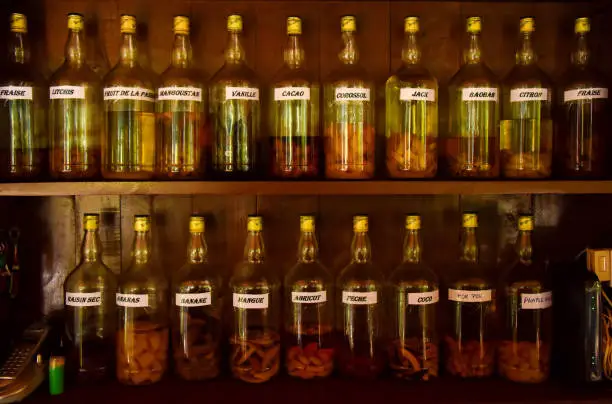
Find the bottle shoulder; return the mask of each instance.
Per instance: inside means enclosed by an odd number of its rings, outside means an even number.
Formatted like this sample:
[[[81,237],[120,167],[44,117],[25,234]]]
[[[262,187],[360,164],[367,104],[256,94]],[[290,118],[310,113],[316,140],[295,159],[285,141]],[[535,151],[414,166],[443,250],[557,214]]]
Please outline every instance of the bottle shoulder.
[[[449,87],[450,88],[489,87],[499,88],[499,80],[495,74],[483,63],[477,63],[473,64],[464,64],[451,79]]]
[[[372,263],[360,263],[352,262],[343,269],[338,276],[337,283],[338,288],[354,282],[364,282],[382,284],[384,281],[384,277],[381,270],[377,266]]]
[[[244,262],[237,265],[232,276],[229,281],[230,287],[253,286],[260,286],[264,285],[271,286],[278,286],[280,281],[273,271],[268,267],[267,263],[257,263],[259,264]]]
[[[180,87],[196,87],[202,89],[205,87],[204,80],[197,71],[196,69],[178,67],[171,65],[160,75],[159,87],[171,87],[175,86]]]
[[[316,281],[325,284],[329,284],[333,283],[333,278],[330,272],[319,262],[316,261],[311,263],[305,263],[299,262],[289,269],[284,279],[285,286],[290,288],[293,284],[300,283],[306,283]]]
[[[579,66],[572,65],[564,74],[561,81],[563,90],[567,90],[584,88],[599,87],[608,88],[609,83],[606,77],[597,69],[589,65]]]
[[[141,87],[149,89],[154,89],[154,79],[150,73],[138,65],[130,67],[119,64],[106,74],[106,75],[103,81],[103,86],[106,87],[120,86],[129,87]]]
[[[50,79],[50,86],[73,85],[84,85],[90,87],[99,88],[101,85],[101,79],[91,68],[87,63],[77,66],[64,62],[52,75]]]
[[[387,86],[409,87],[414,86],[422,88],[429,88],[438,89],[438,84],[437,80],[423,65],[411,65],[403,64],[387,81]]]
[[[509,267],[503,279],[504,286],[509,287],[524,287],[544,289],[550,289],[550,280],[546,272],[546,268],[545,263],[535,260],[530,263],[524,263],[517,259]]]
[[[211,87],[240,86],[238,87],[259,87],[259,81],[255,72],[245,63],[234,64],[232,63],[225,63],[212,77],[210,81]]]
[[[160,288],[165,289],[168,285],[168,281],[164,274],[163,275],[153,263],[139,264],[132,263],[128,269],[120,274],[118,281],[120,289],[138,287],[150,289],[151,288]]]
[[[480,290],[493,288],[494,283],[489,274],[495,273],[494,268],[479,261],[475,263],[471,262],[467,262],[459,260],[453,273],[449,278],[448,284],[450,288],[457,289],[468,289]]]
[[[294,68],[290,68],[285,64],[275,75],[272,81],[272,88],[287,87],[317,87],[319,86],[312,73],[304,67]]]
[[[505,88],[545,88],[552,89],[552,81],[546,73],[535,64],[525,65],[516,64],[502,81]]]
[[[64,283],[64,287],[65,291],[75,292],[89,290],[105,289],[114,293],[118,284],[118,278],[108,267],[101,262],[95,262],[93,263],[83,263],[77,266],[67,277]]]
[[[22,64],[20,63],[8,63],[5,69],[6,73],[3,75],[2,84],[5,85],[16,85],[36,87],[45,87],[45,81],[43,75],[39,72],[29,63]]]
[[[402,263],[392,272],[388,279],[388,282],[393,285],[399,285],[404,283],[425,284],[433,285],[437,286],[439,282],[439,278],[431,268],[422,262],[420,263]]]
[[[209,288],[222,288],[223,284],[220,270],[214,266],[207,263],[203,264],[195,264],[187,263],[172,275],[172,285],[175,290],[193,289],[204,287]]]
[[[373,88],[374,84],[366,70],[358,63],[356,64],[343,64],[338,68],[332,71],[327,78],[325,82],[326,86],[331,87],[359,87],[366,88],[368,87]]]

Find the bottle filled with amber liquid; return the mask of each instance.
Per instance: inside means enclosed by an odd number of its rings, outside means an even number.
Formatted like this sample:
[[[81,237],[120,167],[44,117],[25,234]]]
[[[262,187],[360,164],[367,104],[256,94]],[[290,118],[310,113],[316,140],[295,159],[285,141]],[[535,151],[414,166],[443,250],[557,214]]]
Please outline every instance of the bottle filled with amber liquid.
[[[286,341],[285,354],[287,371],[289,375],[299,378],[306,379],[327,377],[332,373],[334,366],[334,345],[332,340],[333,328],[333,279],[330,273],[318,260],[318,246],[315,231],[315,216],[300,216],[300,239],[298,249],[298,261],[285,276],[284,285],[286,306],[285,319]]]
[[[500,374],[504,377],[515,382],[530,383],[539,383],[544,381],[548,378],[552,337],[552,294],[550,282],[547,278],[545,264],[534,256],[531,237],[534,226],[533,216],[520,216],[518,223],[519,232],[517,241],[518,259],[509,269],[504,281],[505,294],[504,299],[505,318],[503,336],[499,345],[498,366]]]
[[[389,176],[393,178],[422,178],[435,176],[437,170],[438,158],[437,140],[438,136],[438,83],[431,73],[422,65],[420,47],[418,43],[419,23],[418,17],[406,17],[404,21],[405,41],[402,50],[402,65],[398,71],[386,81],[386,163]]]
[[[174,366],[175,373],[185,380],[199,380],[212,379],[219,374],[221,365],[220,356],[222,324],[221,317],[223,297],[221,273],[208,262],[208,249],[205,237],[205,220],[203,216],[192,215],[189,222],[189,241],[187,253],[187,261],[172,277],[173,304],[172,319],[172,334]]]
[[[353,216],[353,238],[351,246],[351,262],[340,273],[336,282],[337,294],[337,312],[336,316],[337,330],[339,335],[338,366],[341,373],[346,376],[360,378],[373,378],[377,376],[384,370],[385,362],[385,355],[383,343],[383,274],[371,261],[371,248],[368,232],[368,217],[363,215]]]
[[[232,374],[240,380],[251,383],[260,383],[268,381],[278,373],[280,364],[280,282],[265,262],[262,220],[261,216],[249,216],[247,222],[247,236],[244,253],[244,259],[236,268],[229,284],[232,294],[232,310],[230,330],[230,363]]]
[[[498,144],[499,118],[499,103],[500,89],[498,80],[485,63],[482,55],[481,42],[482,21],[480,17],[468,17],[466,26],[468,41],[463,53],[463,63],[460,69],[451,80],[449,87],[449,123],[450,127],[448,137],[444,139],[444,161],[449,175],[453,177],[486,178],[493,178],[499,176],[499,148]]]
[[[86,61],[85,38],[83,16],[79,14],[68,14],[68,37],[65,48],[65,61],[50,79],[49,102],[50,164],[51,175],[56,179],[77,180],[85,180],[97,178],[100,173],[100,135],[102,127],[101,90],[100,78],[91,68]]]
[[[311,73],[305,68],[305,53],[301,43],[302,25],[301,19],[297,17],[288,17],[287,22],[287,29],[288,41],[283,51],[284,64],[273,80],[273,87],[271,93],[271,105],[270,110],[272,114],[270,133],[270,148],[271,152],[270,171],[272,176],[280,178],[316,178],[320,173],[320,165],[321,149],[319,133],[319,119],[320,91],[318,83]]]
[[[37,180],[46,172],[48,164],[48,142],[46,122],[46,85],[42,76],[34,67],[31,62],[31,55],[26,16],[18,13],[12,13],[10,20],[10,30],[8,52],[8,60],[5,66],[5,73],[0,81],[0,130],[3,135],[0,139],[0,179],[14,181]]]
[[[122,38],[119,61],[115,67],[107,74],[104,80],[103,96],[104,102],[104,132],[102,138],[102,175],[108,179],[141,180],[151,179],[154,173],[155,153],[155,86],[147,71],[141,67],[138,61],[138,50],[136,36],[136,18],[130,15],[121,15],[120,26]]]
[[[81,247],[81,258],[79,264],[69,275],[64,284],[65,306],[64,310],[65,318],[65,327],[68,344],[67,349],[67,367],[71,377],[75,376],[78,381],[91,381],[100,380],[108,377],[113,373],[116,321],[116,311],[114,301],[114,297],[117,287],[117,280],[115,274],[102,262],[102,245],[99,235],[99,215],[86,213],[83,219],[84,235]]]
[[[391,344],[389,348],[389,362],[392,374],[396,377],[409,380],[428,380],[438,376],[438,363],[440,359],[438,349],[438,339],[436,331],[436,314],[439,298],[439,283],[437,275],[422,261],[421,226],[421,218],[417,215],[407,215],[405,224],[406,232],[403,253],[403,262],[391,275],[388,281],[391,307],[390,313],[392,327]]]
[[[479,261],[479,245],[476,233],[478,222],[477,214],[472,213],[464,213],[462,219],[461,254],[455,274],[455,278],[449,282],[448,296],[450,316],[450,329],[445,338],[446,356],[446,369],[449,374],[464,378],[479,378],[492,375],[494,368],[494,346],[493,335],[495,308],[495,291],[486,275],[486,269]]]
[[[173,26],[174,36],[171,63],[161,76],[160,83],[157,93],[157,123],[160,141],[160,147],[158,154],[157,170],[159,178],[184,180],[201,178],[205,171],[205,165],[209,158],[206,154],[209,146],[209,141],[206,129],[206,108],[207,96],[203,81],[193,65],[192,47],[190,40],[190,22],[188,17],[182,16],[175,16]]]
[[[119,327],[117,333],[117,378],[121,383],[131,385],[145,385],[159,382],[165,373],[168,365],[168,281],[152,259],[152,245],[150,237],[151,221],[150,216],[138,215],[134,217],[134,239],[131,264],[126,271],[121,273],[116,298],[119,321]]]
[[[256,174],[259,144],[260,118],[260,90],[257,77],[251,68],[246,63],[246,54],[241,42],[241,37],[243,29],[243,21],[241,15],[229,15],[227,22],[227,28],[229,35],[228,44],[225,51],[225,62],[223,66],[213,77],[210,82],[210,101],[209,106],[212,123],[212,168],[214,176],[235,179],[251,178]]]
[[[344,46],[339,54],[340,68],[331,73],[324,86],[325,174],[327,178],[336,179],[369,179],[374,176],[375,166],[375,140],[374,85],[366,71],[359,62],[359,53],[356,36],[356,20],[354,16],[344,16],[341,20],[342,37]]]

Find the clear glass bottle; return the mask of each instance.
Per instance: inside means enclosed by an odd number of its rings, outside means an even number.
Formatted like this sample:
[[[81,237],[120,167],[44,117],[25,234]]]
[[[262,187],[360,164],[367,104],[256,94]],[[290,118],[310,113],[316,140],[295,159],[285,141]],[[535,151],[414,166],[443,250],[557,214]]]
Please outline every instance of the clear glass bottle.
[[[46,88],[43,77],[32,65],[30,61],[30,45],[27,33],[27,22],[25,14],[13,13],[10,19],[10,31],[8,51],[8,60],[5,66],[5,73],[0,82],[0,130],[3,135],[0,138],[0,179],[18,181],[39,179],[48,167],[48,143],[46,123]]]
[[[402,50],[402,65],[398,71],[386,81],[386,154],[387,170],[390,177],[395,178],[422,178],[435,176],[437,170],[438,156],[437,146],[438,130],[438,82],[433,76],[421,63],[421,52],[417,38],[419,31],[419,17],[406,17],[404,21],[405,41]]]
[[[436,331],[436,314],[439,298],[439,281],[435,273],[421,260],[422,248],[420,235],[421,219],[419,215],[407,215],[406,220],[406,234],[404,242],[403,262],[391,275],[389,279],[392,323],[392,340],[389,350],[391,373],[396,377],[411,380],[428,380],[438,376],[438,365],[440,357],[438,351],[438,337]]]
[[[499,149],[498,142],[499,120],[499,95],[500,91],[498,79],[483,61],[481,46],[481,17],[469,17],[467,23],[468,43],[463,52],[463,64],[460,69],[451,80],[449,87],[449,122],[450,128],[448,137],[444,139],[445,144],[444,161],[449,175],[454,177],[485,178],[493,178],[499,176]]]
[[[169,344],[168,337],[168,281],[152,259],[150,232],[151,221],[149,216],[137,214],[134,218],[134,239],[131,264],[126,271],[120,274],[116,302],[118,307],[119,327],[117,334],[117,378],[122,383],[132,385],[145,385],[160,381],[167,369]]]
[[[324,150],[325,156],[325,174],[327,178],[338,179],[369,179],[374,176],[375,166],[375,140],[374,85],[365,70],[359,62],[359,54],[356,38],[356,22],[354,16],[344,16],[341,20],[341,29],[344,46],[339,55],[341,67],[330,74],[324,86],[324,102],[325,110],[324,114],[325,140]]]
[[[320,95],[319,85],[305,66],[305,53],[300,40],[302,32],[301,19],[297,17],[288,17],[287,22],[288,42],[283,52],[284,64],[273,80],[271,95],[272,126],[270,130],[270,148],[271,152],[270,171],[272,176],[280,178],[313,178],[318,176],[320,172],[321,142],[319,134],[319,117]]]
[[[462,219],[461,255],[454,278],[449,284],[448,296],[450,313],[450,331],[445,339],[446,344],[446,369],[450,374],[464,378],[486,377],[492,375],[494,368],[494,357],[493,324],[495,312],[495,291],[486,275],[486,269],[479,261],[479,245],[476,233],[478,222],[477,214],[471,213],[464,213]]]
[[[552,333],[552,295],[551,286],[546,275],[546,268],[544,262],[534,259],[531,237],[534,226],[533,216],[520,216],[518,223],[519,232],[517,242],[518,254],[519,258],[510,268],[504,280],[505,296],[505,324],[502,340],[499,346],[498,366],[500,374],[509,380],[526,383],[537,383],[545,381],[548,377],[550,368],[550,356]]]
[[[83,220],[84,228],[84,235],[81,247],[81,258],[79,264],[68,276],[64,284],[65,306],[65,327],[68,344],[67,351],[67,370],[80,381],[91,381],[104,379],[113,373],[116,321],[116,311],[113,298],[117,288],[117,278],[102,261],[102,245],[99,235],[99,215],[86,213]]]
[[[285,278],[284,283],[286,307],[285,315],[286,321],[285,325],[287,345],[285,349],[287,370],[289,375],[304,379],[327,377],[332,373],[334,366],[334,346],[332,338],[333,330],[333,279],[330,273],[318,260],[318,247],[315,232],[315,216],[300,216],[300,229],[301,233],[298,250],[298,263],[290,269]]]
[[[243,27],[242,17],[238,15],[229,15],[227,22],[227,27],[229,34],[229,39],[225,54],[225,62],[223,66],[213,77],[210,82],[210,119],[212,119],[212,170],[217,176],[235,178],[249,178],[255,176],[257,169],[259,148],[260,114],[260,89],[255,73],[246,65],[245,52],[240,40]]]
[[[610,153],[609,148],[610,144],[607,133],[610,127],[608,95],[608,82],[592,63],[592,58],[587,39],[590,28],[590,22],[588,18],[578,18],[575,22],[576,41],[571,56],[571,66],[563,78],[561,114],[557,127],[560,141],[555,143],[557,166],[558,172],[565,177],[576,178],[603,178],[608,174]]]
[[[203,216],[192,215],[189,222],[189,232],[190,236],[187,263],[174,274],[172,281],[172,289],[174,296],[172,329],[175,373],[185,380],[201,380],[215,378],[220,373],[220,355],[222,326],[221,317],[223,297],[221,273],[208,263],[208,249],[205,238],[205,220]]]
[[[155,155],[155,86],[147,71],[141,67],[138,61],[138,51],[136,37],[136,18],[130,15],[122,15],[120,21],[122,40],[119,62],[105,77],[103,93],[105,117],[104,133],[102,137],[102,175],[107,179],[140,180],[152,179],[154,173]]]
[[[231,348],[230,365],[234,377],[250,383],[260,383],[268,381],[278,373],[280,362],[280,282],[270,268],[265,264],[264,246],[262,232],[262,218],[258,216],[249,216],[247,224],[248,233],[244,253],[244,260],[236,268],[230,282],[230,288],[232,292],[233,308],[230,342]]]
[[[65,49],[65,61],[50,79],[49,127],[51,144],[50,157],[50,166],[51,174],[55,179],[77,180],[95,179],[100,173],[100,136],[102,124],[101,93],[100,78],[91,68],[86,61],[85,42],[83,26],[83,16],[79,14],[68,14],[69,33]]]
[[[532,43],[532,36],[535,29],[535,20],[531,18],[521,18],[520,23],[520,44],[516,54],[516,64],[504,80],[503,85],[503,115],[500,132],[501,167],[503,176],[509,178],[542,178],[549,177],[552,171],[553,136],[552,113],[552,83],[543,71],[536,65],[537,58]]]
[[[383,371],[385,364],[385,355],[383,343],[383,273],[371,262],[371,247],[368,235],[368,216],[353,216],[353,226],[354,234],[351,246],[351,263],[341,271],[336,282],[337,294],[337,328],[339,335],[338,366],[341,373],[346,376],[364,378],[374,378]]]
[[[190,22],[188,17],[177,15],[174,19],[174,43],[172,51],[172,60],[170,65],[161,76],[160,86],[157,92],[157,118],[160,142],[157,169],[159,178],[168,179],[199,179],[204,175],[208,149],[208,137],[206,131],[206,110],[207,94],[203,81],[193,66],[192,48],[189,35],[190,31]]]

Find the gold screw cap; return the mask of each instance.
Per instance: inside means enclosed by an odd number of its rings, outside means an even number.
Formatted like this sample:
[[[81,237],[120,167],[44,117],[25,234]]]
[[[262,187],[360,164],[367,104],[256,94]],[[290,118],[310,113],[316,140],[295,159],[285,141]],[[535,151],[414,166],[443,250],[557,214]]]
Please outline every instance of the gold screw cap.
[[[473,213],[464,213],[462,217],[462,227],[467,228],[477,228],[478,226],[478,219],[477,214]]]
[[[188,35],[190,31],[190,21],[188,17],[184,16],[175,16],[173,20],[173,30],[174,34],[184,35]]]
[[[301,35],[302,33],[302,22],[300,18],[298,17],[288,17],[287,20],[287,34],[294,35]]]
[[[468,33],[480,33],[482,29],[482,24],[481,17],[468,17],[466,23],[466,29]]]
[[[522,33],[530,33],[535,31],[535,19],[532,17],[526,17],[520,19],[519,27],[519,31]]]
[[[96,230],[99,228],[99,214],[87,213],[85,214],[84,215],[84,229],[87,230],[91,231]]]
[[[227,28],[229,32],[238,32],[238,33],[242,32],[243,28],[243,24],[242,17],[239,15],[233,14],[228,17],[227,22]]]
[[[68,28],[69,30],[77,32],[82,30],[83,28],[83,16],[80,14],[74,13],[70,13],[72,14],[68,14]]]
[[[574,29],[575,33],[586,33],[590,32],[590,22],[589,18],[583,17],[581,18],[577,18],[575,21],[575,25]]]
[[[368,231],[368,216],[364,215],[357,215],[353,217],[353,228],[354,232],[358,232],[363,233]]]
[[[421,227],[421,217],[418,215],[407,215],[406,218],[405,228],[408,230],[419,230]]]
[[[193,215],[190,217],[189,226],[189,232],[192,233],[203,233],[205,230],[205,219],[203,216],[199,215]]]
[[[146,232],[150,230],[150,225],[151,221],[150,216],[146,215],[138,215],[134,216],[134,231],[139,232]]]
[[[414,16],[409,16],[404,19],[404,29],[405,33],[415,33],[419,32],[420,27],[419,24],[419,18]]]
[[[11,32],[20,33],[27,33],[27,19],[25,15],[24,14],[16,13],[12,13],[10,19],[10,28]]]
[[[527,215],[523,216],[520,216],[518,220],[518,227],[520,231],[533,231],[534,227],[534,221],[533,216]]]
[[[315,228],[315,220],[314,216],[308,215],[302,215],[304,216],[300,216],[300,228],[301,232],[314,232]]]
[[[261,216],[257,216],[253,215],[254,216],[249,216],[247,220],[247,230],[250,232],[257,232],[262,231],[263,225],[263,221]]]
[[[341,19],[341,32],[355,32],[356,30],[356,20],[354,16],[343,16]]]

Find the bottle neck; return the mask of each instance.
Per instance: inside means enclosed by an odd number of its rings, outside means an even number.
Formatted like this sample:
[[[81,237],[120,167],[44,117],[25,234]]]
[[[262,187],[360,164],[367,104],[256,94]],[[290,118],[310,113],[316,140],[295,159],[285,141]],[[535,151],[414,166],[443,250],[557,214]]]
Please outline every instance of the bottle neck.
[[[312,232],[302,232],[300,238],[298,250],[298,261],[302,263],[312,263],[317,260],[318,252],[318,246],[315,234]]]
[[[469,33],[468,39],[468,43],[466,48],[464,51],[464,64],[476,64],[481,63],[481,52],[480,33]]]
[[[85,64],[86,58],[84,42],[84,34],[82,30],[78,31],[69,30],[69,33],[65,48],[65,53],[66,61],[70,64],[78,66]]]
[[[340,61],[344,64],[352,65],[357,63],[359,59],[359,52],[355,36],[353,32],[343,32],[342,36],[344,47],[340,53],[339,56]]]
[[[200,264],[208,262],[207,247],[205,238],[204,233],[191,233],[190,238],[188,250],[188,262],[192,264]]]
[[[81,247],[81,261],[89,263],[97,262],[101,260],[101,255],[102,251],[101,246],[101,241],[97,230],[86,230]]]
[[[290,68],[298,68],[303,65],[304,61],[305,53],[300,40],[300,35],[289,35],[287,45],[283,52],[284,60],[285,64]]]
[[[579,66],[583,66],[588,65],[590,57],[589,46],[588,47],[587,34],[585,33],[579,33],[576,37],[576,42],[574,50],[571,55],[571,61],[573,65]]]
[[[416,33],[406,33],[405,38],[404,45],[402,51],[402,60],[404,64],[411,65],[415,65],[420,63],[421,57],[421,51],[418,42]]]
[[[245,52],[242,46],[241,41],[241,34],[237,32],[229,32],[229,39],[227,47],[225,51],[225,57],[226,63],[233,64],[237,64],[244,63],[245,59]]]
[[[244,253],[244,258],[246,262],[258,264],[263,263],[264,259],[264,248],[263,237],[261,232],[249,231],[247,237]]]
[[[479,249],[476,234],[475,228],[464,228],[461,240],[461,261],[472,263],[477,263],[478,261]]]
[[[532,33],[526,32],[521,34],[521,40],[519,48],[516,54],[516,64],[521,65],[529,65],[535,63],[536,57],[532,42]]]
[[[369,238],[367,232],[355,232],[353,238],[351,247],[351,251],[352,261],[358,263],[367,263],[371,261],[371,247]]]
[[[138,60],[138,52],[136,39],[134,34],[124,33],[122,35],[122,44],[120,48],[120,63],[125,66],[133,67],[137,64]]]
[[[9,61],[15,63],[21,64],[25,64],[29,62],[30,54],[30,49],[29,42],[27,38],[27,34],[18,32],[12,32],[9,41]]]
[[[182,34],[176,34],[174,39],[174,43],[172,53],[172,64],[174,67],[187,68],[191,67],[192,59],[192,49],[189,36]]]
[[[148,263],[150,258],[151,253],[150,246],[150,236],[149,232],[136,232],[134,242],[133,249],[133,253],[134,263],[140,265]]]
[[[532,262],[532,254],[533,252],[531,238],[531,231],[520,231],[518,241],[518,250],[519,258],[522,263],[528,264]]]
[[[421,260],[421,251],[420,230],[408,230],[407,235],[406,233],[404,244],[404,248],[403,261],[406,263],[419,263]]]

